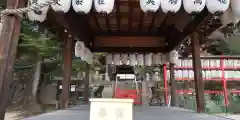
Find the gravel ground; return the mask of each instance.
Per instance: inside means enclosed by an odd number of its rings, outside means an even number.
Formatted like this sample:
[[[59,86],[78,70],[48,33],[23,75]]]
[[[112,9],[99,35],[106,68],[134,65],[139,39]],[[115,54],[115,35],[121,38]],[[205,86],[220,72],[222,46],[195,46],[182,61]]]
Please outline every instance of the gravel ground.
[[[179,108],[175,108],[169,107],[171,108],[159,107],[151,107],[147,106],[149,107],[135,107],[134,109],[133,120],[235,120],[233,119],[229,119],[229,118],[211,115],[205,114],[199,114],[192,111]],[[87,106],[78,106],[67,110],[62,110],[55,112],[44,114],[41,115],[28,118],[24,119],[27,120],[89,120],[89,107]]]

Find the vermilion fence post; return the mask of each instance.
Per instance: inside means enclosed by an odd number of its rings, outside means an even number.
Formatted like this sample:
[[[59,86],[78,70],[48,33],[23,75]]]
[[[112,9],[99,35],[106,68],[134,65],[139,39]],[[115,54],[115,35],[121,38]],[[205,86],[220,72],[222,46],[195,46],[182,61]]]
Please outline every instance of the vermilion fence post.
[[[164,85],[164,99],[165,105],[168,105],[168,88],[167,75],[167,66],[165,63],[163,66],[163,71],[164,75],[163,73]]]
[[[222,74],[221,78],[222,80],[223,93],[224,95],[225,106],[228,107],[228,98],[227,85],[225,77],[224,66],[224,58],[220,58],[220,66]]]

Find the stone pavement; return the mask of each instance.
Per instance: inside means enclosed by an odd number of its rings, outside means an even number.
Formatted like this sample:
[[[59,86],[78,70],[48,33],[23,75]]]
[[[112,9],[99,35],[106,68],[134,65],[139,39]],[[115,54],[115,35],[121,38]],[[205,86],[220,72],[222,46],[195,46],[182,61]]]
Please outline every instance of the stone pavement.
[[[223,116],[221,117],[229,118],[235,120],[240,120],[240,115],[238,114],[226,114],[228,115],[224,114],[218,114],[218,116]]]
[[[205,114],[199,114],[189,110],[187,110],[180,108],[168,107],[170,108],[165,107],[151,106],[137,106],[139,107],[135,107],[134,110],[133,120],[235,120],[233,119],[227,118]],[[74,107],[67,110],[60,110],[55,112],[49,113],[44,114],[28,118],[24,119],[27,120],[89,120],[89,106],[83,105],[75,107]]]

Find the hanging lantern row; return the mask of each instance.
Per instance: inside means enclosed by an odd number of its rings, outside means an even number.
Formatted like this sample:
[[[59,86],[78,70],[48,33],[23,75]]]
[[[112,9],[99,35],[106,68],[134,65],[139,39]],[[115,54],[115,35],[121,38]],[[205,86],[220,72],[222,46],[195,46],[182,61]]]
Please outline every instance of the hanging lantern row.
[[[168,55],[159,53],[155,54],[151,53],[147,54],[121,54],[117,53],[113,54],[109,53],[106,56],[106,64],[111,65],[109,64],[118,65],[122,65],[139,66],[147,66],[158,65],[167,64],[168,62]]]
[[[171,12],[175,13],[179,11],[181,7],[182,3],[186,12],[190,14],[194,13],[198,13],[202,11],[205,7],[206,6],[209,12],[213,14],[225,12],[228,8],[231,2],[231,6],[234,16],[239,17],[240,15],[240,1],[238,0],[140,0],[140,7],[144,13],[149,11],[154,12],[158,11],[161,6],[161,10],[165,13]],[[86,14],[90,12],[93,2],[95,8],[97,12],[101,13],[105,13],[107,14],[111,13],[114,7],[114,4],[115,0],[58,0],[58,3],[52,4],[51,7],[54,11],[59,12],[64,12],[64,13],[68,12],[72,4],[73,9],[78,13],[82,13]],[[28,16],[30,20],[36,21],[40,21],[41,22],[45,20],[49,7],[47,6],[38,11],[32,11],[28,12]],[[48,0],[29,0],[28,5],[31,5],[35,3],[42,3]]]
[[[89,13],[92,7],[92,3],[94,2],[94,4],[96,11],[100,13],[104,13],[108,14],[112,12],[114,5],[114,0],[93,0],[95,1],[89,0],[58,0],[58,2],[51,5],[51,7],[54,11],[59,12],[67,13],[70,10],[71,4],[73,8],[77,13],[82,13],[86,14]],[[43,8],[40,10],[36,11],[31,11],[27,13],[29,19],[33,21],[36,21],[43,22],[46,18],[49,7],[50,6],[48,6]],[[37,4],[44,3],[48,0],[29,0],[28,2],[28,6],[30,6],[33,4]]]
[[[194,13],[198,13],[202,11],[205,7],[206,6],[209,12],[213,14],[220,13],[226,11],[230,4],[230,1],[230,0],[144,0],[140,0],[140,6],[144,13],[145,12],[149,12],[147,11],[156,12],[161,6],[162,11],[165,13],[171,12],[175,13],[179,11],[181,7],[182,3],[186,12],[190,14]],[[234,1],[235,0],[231,0],[232,1]],[[237,5],[236,7],[238,8]]]
[[[77,41],[75,45],[75,55],[76,57],[80,57],[81,59],[89,64],[92,64],[93,62],[93,55],[89,48],[85,47],[85,46],[84,42],[80,41]]]

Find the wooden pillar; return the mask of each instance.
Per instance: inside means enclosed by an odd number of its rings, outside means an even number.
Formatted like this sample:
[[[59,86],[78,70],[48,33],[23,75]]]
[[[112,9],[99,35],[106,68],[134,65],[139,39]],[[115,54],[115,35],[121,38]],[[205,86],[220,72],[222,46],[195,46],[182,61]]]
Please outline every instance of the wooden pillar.
[[[163,74],[164,84],[164,97],[165,105],[167,106],[169,102],[168,97],[169,97],[168,94],[169,91],[168,88],[167,73],[167,66],[165,63],[163,66],[163,70],[164,74],[163,72],[164,76]]]
[[[192,50],[193,66],[194,75],[195,87],[196,96],[197,108],[197,112],[201,113],[204,112],[204,105],[205,107],[204,100],[204,83],[202,77],[201,65],[200,50],[200,46],[199,42],[200,38],[201,38],[199,33],[194,33],[192,36],[192,40],[191,38],[192,44]]]
[[[171,98],[171,106],[177,106],[177,94],[176,93],[177,87],[175,78],[174,65],[173,63],[169,63],[170,75],[170,84]]]
[[[63,55],[64,59],[63,70],[63,75],[64,79],[62,81],[62,88],[61,99],[60,108],[62,109],[66,109],[68,107],[69,99],[69,86],[71,79],[72,62],[72,57],[73,39],[71,38],[69,33],[65,31],[64,34],[64,38],[63,36],[64,41],[65,45],[64,43]]]
[[[7,106],[8,106],[8,100],[10,85],[12,81],[12,77],[13,65],[16,53],[19,38],[21,23],[21,19],[19,16],[15,15],[8,15],[10,16],[5,16],[2,28],[0,39],[0,85],[0,120],[4,120],[4,118]],[[7,3],[6,7],[10,9],[14,8],[23,7],[25,3],[25,1],[23,0],[7,0],[6,3]]]
[[[61,92],[60,89],[61,81],[57,80],[57,86],[56,90],[57,88],[56,97],[56,109],[60,109],[60,96]]]
[[[84,103],[86,103],[86,105],[89,101],[89,86],[90,72],[90,65],[86,63],[85,62],[86,66],[85,76],[84,83],[84,93],[83,91]]]

